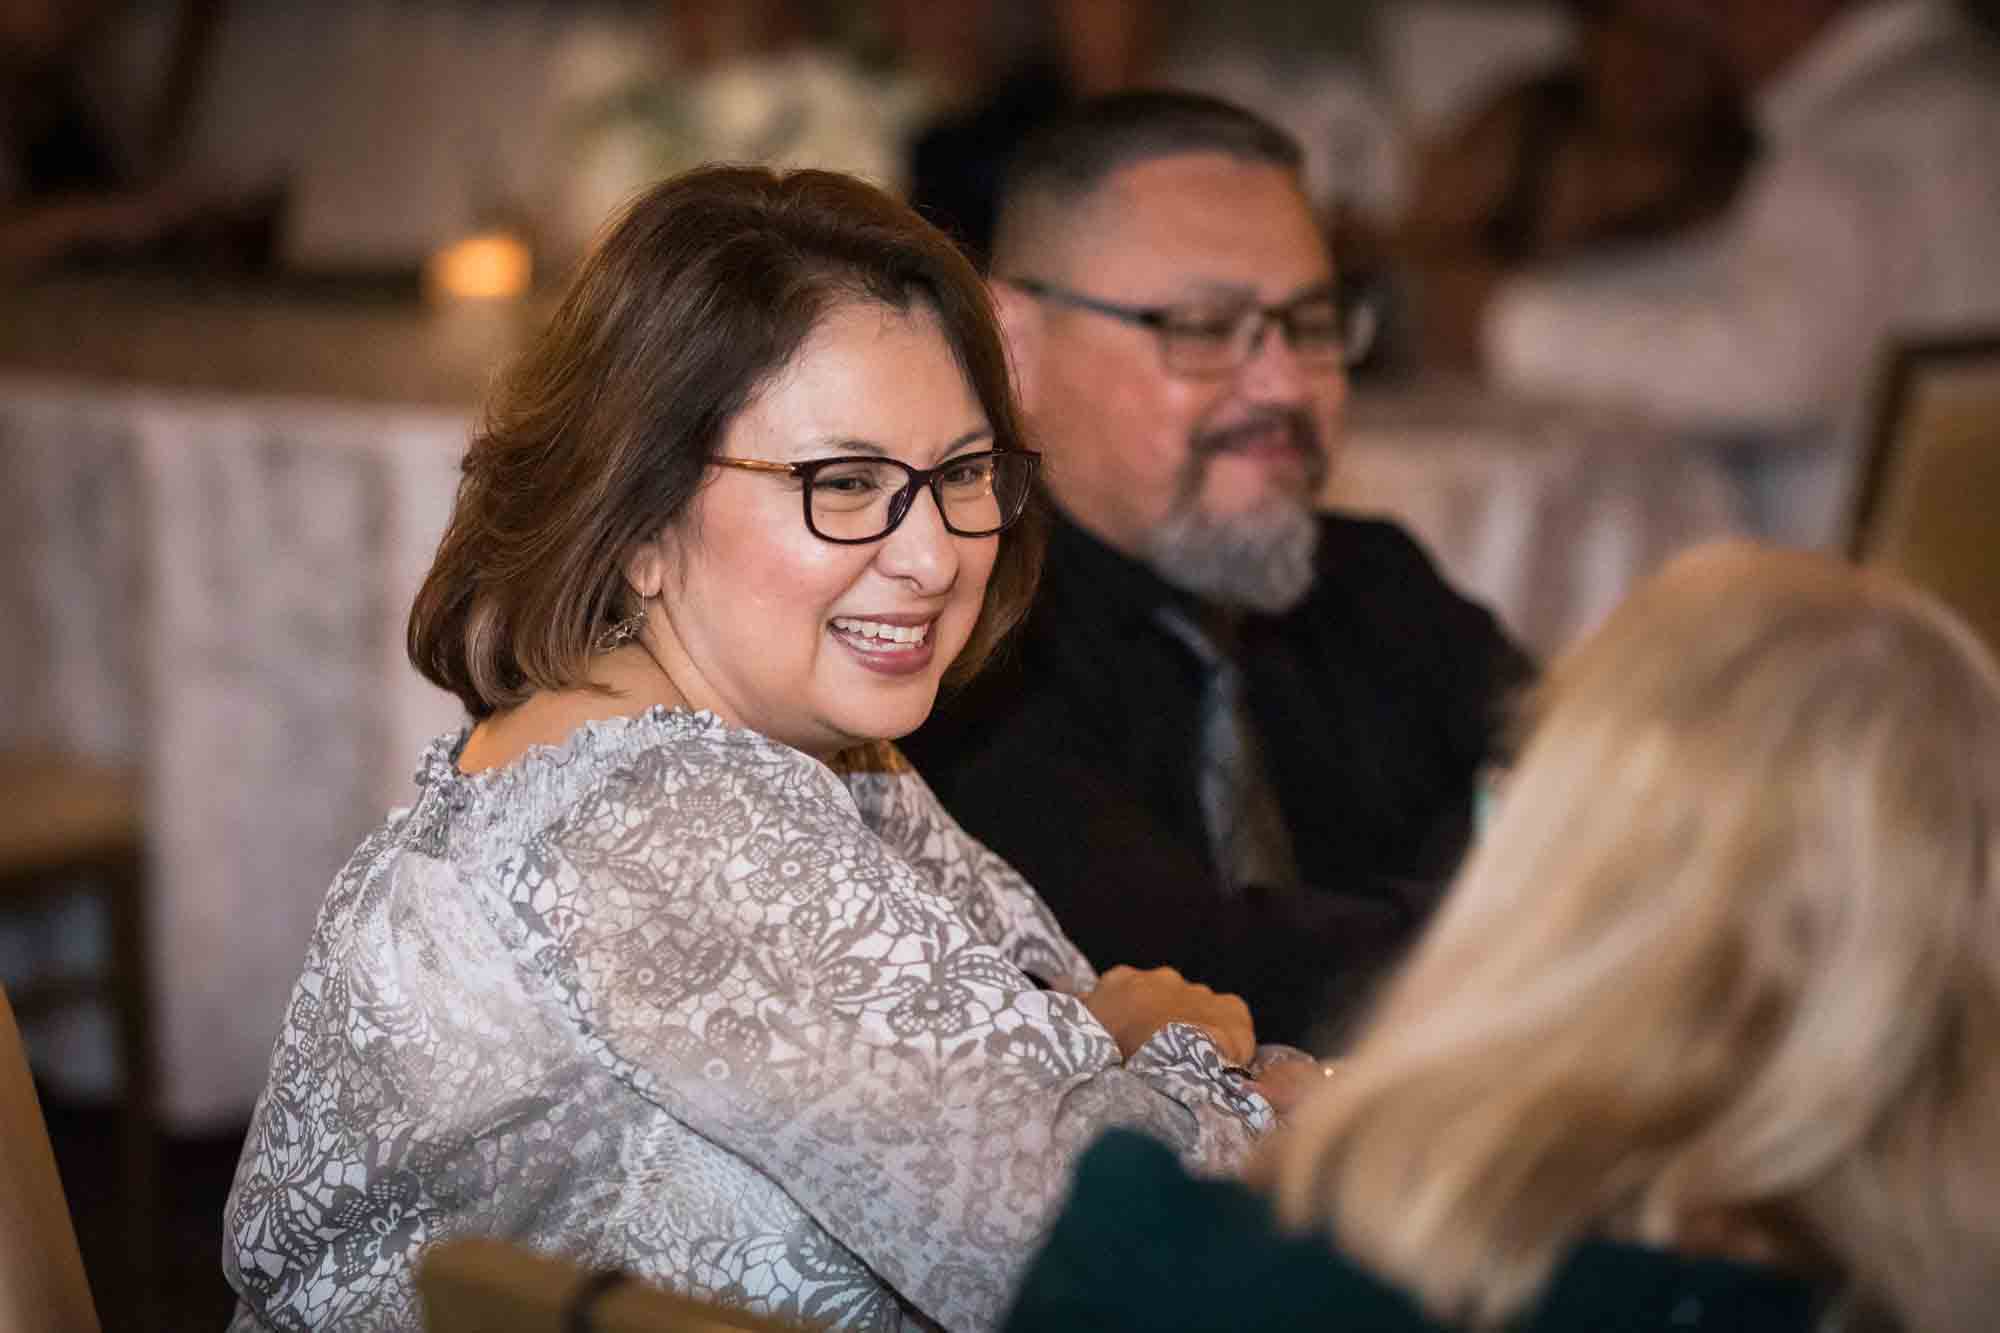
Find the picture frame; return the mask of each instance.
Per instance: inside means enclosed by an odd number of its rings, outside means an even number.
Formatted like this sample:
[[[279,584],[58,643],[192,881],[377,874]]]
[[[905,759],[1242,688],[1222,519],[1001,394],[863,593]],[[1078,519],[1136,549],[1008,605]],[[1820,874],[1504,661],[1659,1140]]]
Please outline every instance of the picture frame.
[[[1889,350],[1847,531],[1846,552],[1857,564],[1888,570],[1932,592],[1966,619],[2000,654],[2000,328],[1947,338],[1932,337],[1899,341]]]

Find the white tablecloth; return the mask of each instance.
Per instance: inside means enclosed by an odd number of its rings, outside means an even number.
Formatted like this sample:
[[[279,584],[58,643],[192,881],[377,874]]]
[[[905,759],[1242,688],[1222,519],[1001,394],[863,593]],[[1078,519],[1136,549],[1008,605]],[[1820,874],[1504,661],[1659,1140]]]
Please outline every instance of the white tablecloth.
[[[270,1046],[324,888],[360,837],[412,793],[408,775],[425,741],[460,722],[457,703],[418,678],[404,657],[404,618],[448,514],[470,416],[457,410],[117,388],[98,382],[0,376],[0,691],[16,706],[0,712],[0,742],[51,741],[140,766],[147,784],[164,1111],[171,1124],[194,1127],[240,1118],[262,1085]],[[1742,528],[1739,502],[1719,466],[1634,423],[1429,390],[1358,397],[1329,500],[1398,517],[1431,549],[1450,579],[1495,609],[1524,643],[1542,654],[1599,618],[1634,580],[1682,545]]]
[[[424,739],[458,723],[457,703],[421,680],[403,657],[403,620],[448,514],[468,418],[452,411],[358,407],[291,400],[172,396],[87,384],[0,378],[0,623],[8,627],[0,657],[0,690],[17,705],[0,714],[0,742],[53,742],[137,765],[145,776],[163,1114],[187,1128],[240,1118],[261,1086],[271,1044],[325,885],[361,837],[411,791],[409,776]]]
[[[1428,385],[1407,390],[1359,391],[1350,405],[1341,451],[1325,497],[1330,506],[1396,518],[1424,544],[1456,587],[1492,609],[1527,648],[1544,658],[1602,619],[1631,586],[1676,552],[1701,541],[1750,532],[1749,508],[1737,484],[1715,455],[1641,419],[1618,413],[1509,400],[1472,389]]]

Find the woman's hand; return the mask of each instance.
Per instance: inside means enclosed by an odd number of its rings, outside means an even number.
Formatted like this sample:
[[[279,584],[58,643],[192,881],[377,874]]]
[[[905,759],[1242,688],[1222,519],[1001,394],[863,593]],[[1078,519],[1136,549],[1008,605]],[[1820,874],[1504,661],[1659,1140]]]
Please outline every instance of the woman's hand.
[[[1201,1027],[1212,1037],[1228,1064],[1246,1065],[1255,1054],[1256,1045],[1250,1012],[1243,999],[1186,980],[1170,966],[1144,970],[1119,965],[1104,973],[1096,989],[1078,998],[1115,1038],[1123,1056],[1128,1058],[1167,1023],[1182,1022]]]

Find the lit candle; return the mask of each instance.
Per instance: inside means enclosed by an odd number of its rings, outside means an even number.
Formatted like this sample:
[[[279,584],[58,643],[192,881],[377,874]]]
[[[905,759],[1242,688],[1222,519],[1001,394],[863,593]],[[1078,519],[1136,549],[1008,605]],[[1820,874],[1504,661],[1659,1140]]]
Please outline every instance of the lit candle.
[[[517,298],[527,291],[533,271],[529,247],[518,237],[502,230],[467,235],[433,254],[425,266],[425,289],[436,299],[463,300],[496,300]]]

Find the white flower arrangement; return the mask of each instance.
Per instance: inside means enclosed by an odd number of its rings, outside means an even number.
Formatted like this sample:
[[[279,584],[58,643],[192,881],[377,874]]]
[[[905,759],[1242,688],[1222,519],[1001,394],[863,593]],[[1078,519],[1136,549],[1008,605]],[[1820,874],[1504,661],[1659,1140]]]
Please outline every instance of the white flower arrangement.
[[[582,100],[567,118],[570,159],[559,210],[557,242],[577,251],[621,204],[652,183],[709,161],[751,162],[780,167],[816,167],[853,173],[895,191],[904,186],[904,142],[924,110],[925,99],[916,79],[891,71],[874,71],[834,50],[801,48],[775,55],[739,60],[693,76],[631,72],[604,91]]]

